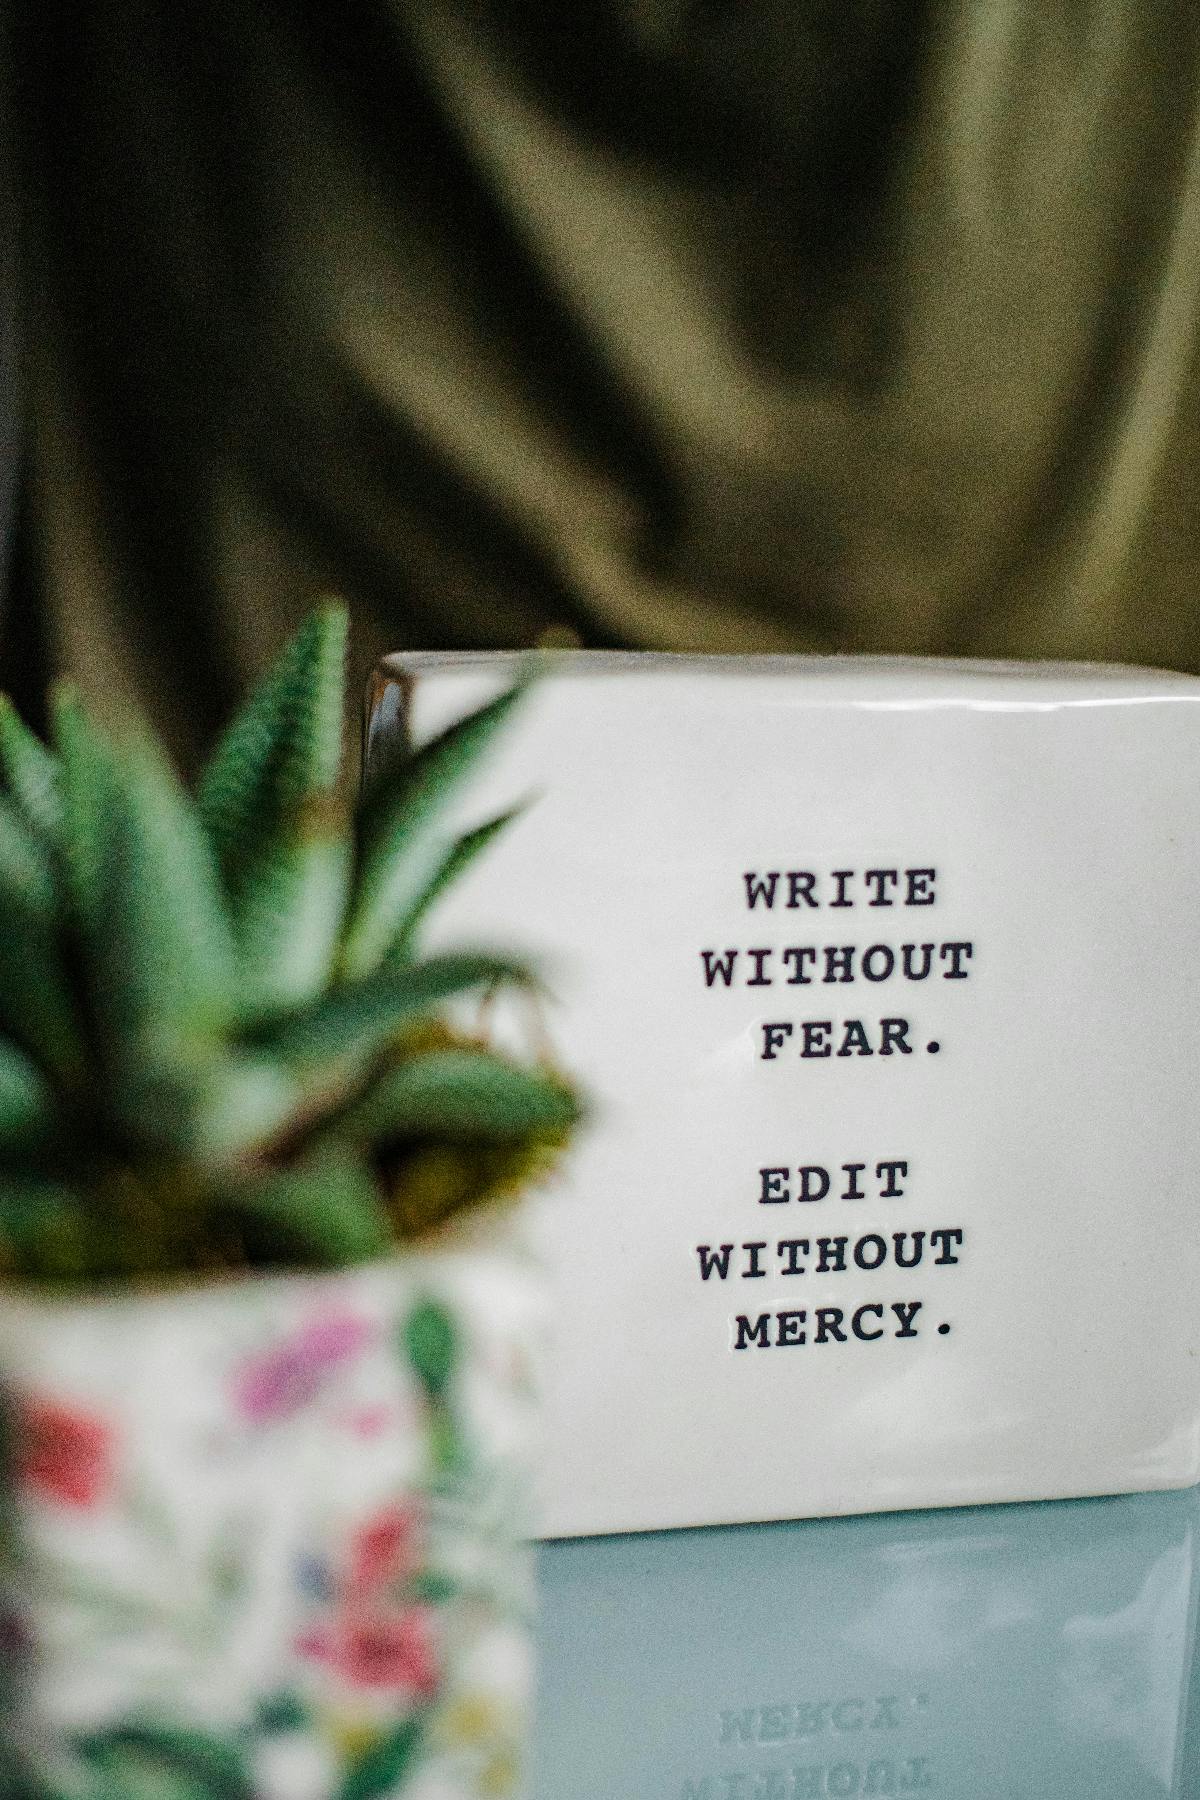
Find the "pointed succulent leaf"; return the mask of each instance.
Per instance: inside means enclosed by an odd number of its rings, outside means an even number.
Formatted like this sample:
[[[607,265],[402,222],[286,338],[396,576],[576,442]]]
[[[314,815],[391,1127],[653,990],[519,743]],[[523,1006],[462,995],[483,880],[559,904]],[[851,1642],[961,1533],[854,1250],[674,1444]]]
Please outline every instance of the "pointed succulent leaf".
[[[234,985],[233,955],[225,904],[209,846],[192,803],[157,750],[141,739],[112,743],[69,696],[60,702],[56,721],[64,778],[64,849],[66,882],[81,936],[89,995],[102,1047],[132,1040],[166,1051],[186,1038],[219,1029],[231,1014]]]
[[[272,1261],[339,1266],[388,1254],[393,1242],[384,1203],[366,1162],[342,1142],[315,1149],[304,1161],[257,1178],[230,1196],[231,1205],[249,1234],[263,1238],[272,1246]]]
[[[416,752],[410,761],[394,768],[392,782],[375,790],[362,811],[359,871],[353,905],[343,945],[342,966],[350,976],[361,976],[378,966],[446,857],[447,803],[474,768],[530,684],[528,674],[499,696],[460,720]]]
[[[220,1167],[271,1140],[284,1130],[305,1099],[303,1087],[293,1072],[268,1057],[204,1045],[186,1048],[173,1056],[150,1055],[125,1057],[116,1063],[109,1074],[109,1104],[114,1121],[128,1138],[151,1152],[205,1168]]]
[[[199,787],[199,806],[225,880],[235,902],[263,847],[314,796],[331,792],[336,785],[341,759],[347,616],[344,606],[331,604],[315,610],[221,739]]]
[[[77,1073],[83,1061],[83,1049],[63,960],[58,900],[51,853],[8,796],[0,796],[0,968],[0,1025],[53,1072],[65,1078]]]
[[[43,1133],[52,1125],[55,1114],[53,1096],[44,1078],[29,1058],[12,1043],[0,1039],[0,1145],[26,1141]]]
[[[450,1048],[404,1060],[381,1077],[345,1119],[346,1129],[372,1141],[417,1136],[517,1139],[564,1134],[578,1118],[578,1103],[559,1078],[511,1063],[483,1050]]]
[[[273,1059],[249,1054],[228,1054],[206,1088],[203,1104],[197,1109],[191,1153],[200,1164],[224,1162],[272,1140],[285,1130],[303,1103],[304,1091],[292,1071]]]
[[[337,988],[307,1010],[286,1021],[267,1036],[264,1047],[274,1056],[290,1064],[323,1066],[347,1060],[368,1059],[405,1028],[452,997],[480,987],[531,981],[530,973],[519,964],[487,954],[456,953],[439,956]]]
[[[9,791],[29,826],[48,843],[58,843],[62,828],[62,799],[57,761],[50,749],[26,726],[8,697],[0,695],[0,765]]]
[[[242,891],[236,926],[242,1014],[247,1018],[291,1010],[313,999],[327,985],[336,951],[350,878],[352,853],[341,818],[324,809],[310,808],[256,860],[251,877]]]
[[[423,887],[416,895],[400,919],[396,934],[385,953],[384,962],[393,963],[409,959],[419,925],[440,896],[459,880],[477,858],[482,855],[504,828],[525,809],[520,805],[510,809],[457,838],[442,855]]]
[[[52,856],[11,796],[0,795],[0,888],[6,907],[15,901],[32,914],[42,918],[49,924],[57,918],[58,905]]]
[[[96,737],[73,688],[63,684],[54,693],[54,725],[62,770],[63,792],[63,851],[65,892],[71,910],[85,937],[99,930],[105,902],[105,843],[117,787],[110,746]]]

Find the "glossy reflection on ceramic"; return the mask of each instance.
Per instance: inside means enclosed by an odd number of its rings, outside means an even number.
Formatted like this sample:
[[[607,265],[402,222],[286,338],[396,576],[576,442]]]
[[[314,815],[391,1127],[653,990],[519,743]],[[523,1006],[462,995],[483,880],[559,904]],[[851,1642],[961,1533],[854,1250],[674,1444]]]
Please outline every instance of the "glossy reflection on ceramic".
[[[1194,1800],[1197,1758],[1185,1752],[1185,1705],[1194,1653],[1200,1491],[1167,1495],[565,1541],[541,1548],[540,1701],[533,1800],[836,1800],[840,1797],[937,1795],[994,1800]]]

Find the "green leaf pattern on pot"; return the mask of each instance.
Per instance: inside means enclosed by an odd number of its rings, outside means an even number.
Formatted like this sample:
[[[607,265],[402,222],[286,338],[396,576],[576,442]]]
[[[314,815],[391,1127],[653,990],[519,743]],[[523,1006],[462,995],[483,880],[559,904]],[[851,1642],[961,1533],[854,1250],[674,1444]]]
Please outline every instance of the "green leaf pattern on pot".
[[[484,1800],[518,1792],[528,1664],[529,1562],[521,1537],[530,1402],[521,1378],[536,1297],[524,1259],[507,1247],[442,1253],[331,1277],[215,1284],[209,1291],[79,1303],[15,1300],[0,1325],[0,1352],[9,1375],[6,1491],[14,1498],[17,1552],[10,1572],[17,1636],[37,1652],[27,1666],[18,1655],[18,1700],[0,1727],[0,1767],[28,1770],[21,1792],[45,1800],[261,1800]]]

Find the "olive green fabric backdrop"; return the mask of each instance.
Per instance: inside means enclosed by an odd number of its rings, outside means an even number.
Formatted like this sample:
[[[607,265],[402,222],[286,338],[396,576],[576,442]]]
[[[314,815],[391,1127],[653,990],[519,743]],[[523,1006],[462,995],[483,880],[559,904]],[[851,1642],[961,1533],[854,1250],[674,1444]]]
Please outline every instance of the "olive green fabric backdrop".
[[[1116,658],[1200,669],[1197,314],[1200,283],[1200,9],[1190,0],[330,0],[18,0],[11,52],[24,216],[26,506],[3,678],[33,692],[40,649],[120,706],[136,697],[168,725],[187,759],[319,586],[341,589],[356,603],[360,665],[382,647],[523,644],[560,625],[590,644]]]

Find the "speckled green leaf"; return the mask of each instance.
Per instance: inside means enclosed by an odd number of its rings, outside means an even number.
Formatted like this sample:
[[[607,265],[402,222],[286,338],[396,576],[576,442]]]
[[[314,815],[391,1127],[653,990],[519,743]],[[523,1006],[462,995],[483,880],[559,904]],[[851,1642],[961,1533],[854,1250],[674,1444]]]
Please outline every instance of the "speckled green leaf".
[[[100,1041],[110,1056],[120,1044],[139,1044],[165,1053],[187,1036],[219,1030],[232,1014],[234,967],[228,920],[212,854],[192,803],[155,747],[138,738],[115,745],[68,695],[60,699],[55,719],[64,779],[64,848],[67,885],[83,947],[86,983]]]
[[[61,834],[63,811],[58,762],[51,751],[23,722],[7,696],[0,696],[0,767],[7,787],[29,826],[48,843],[57,843]]]
[[[440,895],[485,850],[511,814],[456,837],[444,807],[504,723],[523,682],[415,752],[405,749],[353,815],[339,798],[346,611],[331,605],[313,615],[220,744],[195,802],[150,741],[104,730],[68,690],[57,694],[52,752],[0,706],[0,1058],[0,1273],[83,1283],[215,1269],[343,1265],[379,1255],[486,1194],[512,1191],[575,1112],[552,1080],[471,1051],[438,1059],[419,1047],[452,1042],[454,1015],[492,986],[533,981],[523,966],[482,952],[413,959],[413,932]],[[130,1734],[93,1746],[121,1794],[205,1793],[210,1762]],[[371,1116],[363,1093],[403,1056],[408,1069],[370,1093]],[[406,1130],[416,1142],[383,1142]]]
[[[390,963],[400,962],[410,957],[418,928],[433,905],[443,893],[457,882],[523,808],[514,807],[461,836],[442,854],[425,883],[401,917],[395,936],[386,951],[384,960]]]
[[[391,1247],[392,1237],[388,1219],[378,1190],[364,1161],[347,1145],[335,1143],[311,1154],[304,1162],[255,1179],[241,1194],[231,1194],[231,1203],[237,1216],[278,1246],[277,1261],[298,1261],[306,1265],[343,1266],[386,1255]]]
[[[9,798],[0,796],[0,1013],[0,1024],[52,1071],[65,1076],[76,1072],[82,1059],[82,1045],[63,960],[58,897],[50,852]]]
[[[361,819],[360,863],[354,903],[343,946],[343,966],[350,976],[363,976],[383,961],[411,913],[436,878],[448,851],[447,804],[498,734],[530,682],[528,674],[510,689],[462,719],[420,749],[407,763],[393,766],[388,783],[374,790]]]
[[[45,1079],[29,1058],[12,1043],[0,1038],[0,1142],[7,1144],[31,1139],[51,1126],[55,1115],[54,1100]]]
[[[451,997],[478,987],[513,981],[529,981],[528,972],[519,965],[498,957],[467,953],[441,956],[342,986],[304,1012],[286,1022],[264,1039],[265,1046],[278,1058],[297,1065],[331,1065],[345,1059],[367,1058],[376,1053],[398,1032]]]
[[[58,901],[52,855],[11,797],[0,794],[0,895],[6,910],[15,903],[50,926],[57,921]]]
[[[7,1692],[12,1672],[0,1664],[0,1800],[78,1800],[77,1791],[68,1793],[56,1782],[51,1782],[43,1773],[29,1766],[26,1752],[8,1741],[8,1732],[14,1717],[14,1708]]]
[[[109,1075],[109,1105],[122,1130],[149,1150],[207,1169],[226,1165],[247,1151],[273,1138],[293,1115],[305,1095],[297,1074],[266,1055],[201,1042],[170,1055],[125,1056]]]
[[[193,1118],[194,1137],[185,1149],[201,1163],[221,1162],[273,1137],[299,1109],[305,1093],[295,1074],[276,1059],[232,1050],[210,1069]]]
[[[330,792],[336,784],[341,759],[347,614],[343,605],[329,604],[315,610],[223,736],[200,784],[199,807],[237,913],[265,852],[313,796]]]
[[[248,1017],[293,1009],[312,999],[327,984],[336,952],[351,871],[351,853],[347,830],[341,820],[310,809],[257,861],[251,878],[243,888],[235,922],[241,1007]]]
[[[577,1119],[578,1104],[562,1083],[536,1070],[522,1068],[485,1051],[451,1048],[412,1058],[384,1074],[347,1119],[348,1128],[371,1139],[429,1134],[452,1138],[471,1137],[514,1139],[565,1132]]]

